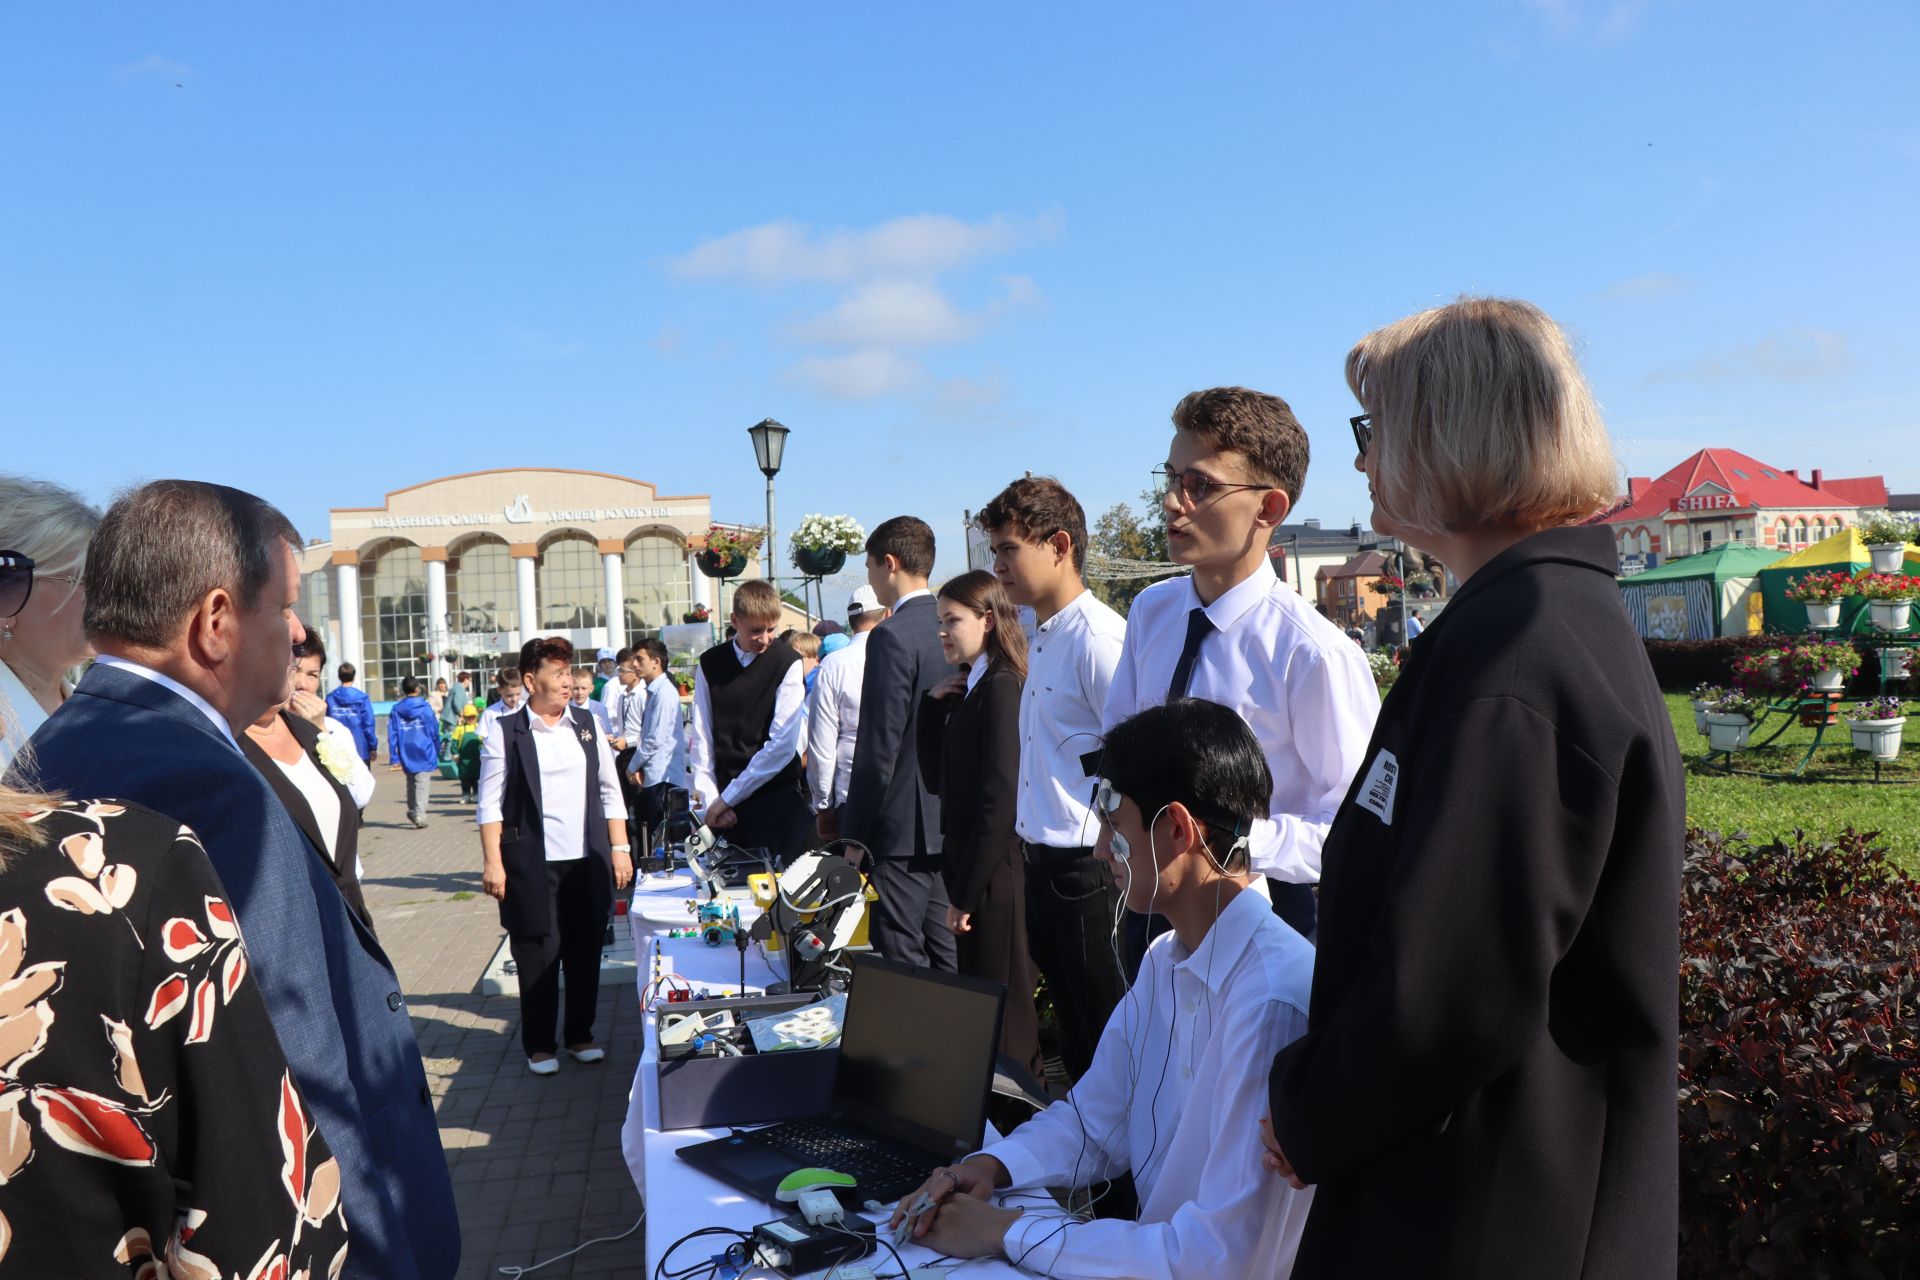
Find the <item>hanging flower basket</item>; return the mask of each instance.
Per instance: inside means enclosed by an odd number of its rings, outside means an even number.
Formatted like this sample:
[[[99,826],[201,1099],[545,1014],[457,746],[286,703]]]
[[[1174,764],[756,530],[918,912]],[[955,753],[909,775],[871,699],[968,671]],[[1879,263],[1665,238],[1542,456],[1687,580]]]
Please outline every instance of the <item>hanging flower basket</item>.
[[[1836,601],[1822,603],[1810,602],[1804,603],[1809,627],[1816,630],[1827,630],[1836,629],[1840,623],[1841,603]]]
[[[1841,690],[1849,673],[1837,668],[1824,668],[1814,672],[1809,679],[1814,692],[1837,692]]]
[[[1868,544],[1867,550],[1870,556],[1872,572],[1882,574],[1896,574],[1900,572],[1904,560],[1905,544],[1898,542]]]
[[[1882,680],[1901,680],[1907,678],[1910,672],[1910,663],[1911,651],[1897,648],[1886,648],[1879,651]]]
[[[703,550],[697,554],[696,562],[703,573],[710,578],[729,579],[739,576],[746,569],[748,561],[746,554],[735,552],[724,556],[711,550]]]
[[[1891,696],[1883,696],[1856,704],[1848,723],[1855,749],[1866,753],[1876,760],[1893,760],[1899,755],[1905,722],[1904,708],[1899,699]]]
[[[811,548],[795,546],[792,555],[793,563],[806,577],[817,578],[829,577],[841,571],[846,562],[847,552],[836,548]]]
[[[1871,600],[1868,605],[1872,626],[1881,632],[1892,633],[1906,630],[1910,621],[1912,600],[1889,601],[1881,600]]]
[[[1696,731],[1703,736],[1709,731],[1706,720],[1707,712],[1714,702],[1730,693],[1726,688],[1709,683],[1703,683],[1696,686],[1690,691],[1689,695]]]
[[[1709,712],[1705,715],[1711,750],[1729,752],[1745,749],[1754,722],[1746,715],[1715,712]]]

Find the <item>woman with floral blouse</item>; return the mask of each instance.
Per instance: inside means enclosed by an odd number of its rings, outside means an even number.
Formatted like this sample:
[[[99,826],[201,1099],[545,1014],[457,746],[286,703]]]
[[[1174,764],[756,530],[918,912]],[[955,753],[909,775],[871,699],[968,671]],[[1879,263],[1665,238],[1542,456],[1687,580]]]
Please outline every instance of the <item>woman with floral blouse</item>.
[[[220,882],[191,830],[140,806],[109,801],[65,803],[0,785],[0,1274],[38,1277],[199,1280],[342,1276],[348,1250],[338,1167],[305,1109],[248,968],[246,952]]]

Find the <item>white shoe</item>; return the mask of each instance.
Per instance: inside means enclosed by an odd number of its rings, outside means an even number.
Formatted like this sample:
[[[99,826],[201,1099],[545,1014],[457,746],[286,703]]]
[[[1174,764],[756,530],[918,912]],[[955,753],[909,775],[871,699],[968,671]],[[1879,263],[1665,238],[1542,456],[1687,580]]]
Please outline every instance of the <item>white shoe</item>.
[[[550,1058],[540,1061],[529,1058],[527,1062],[528,1068],[531,1073],[541,1076],[550,1076],[558,1073],[559,1067],[558,1058]]]
[[[576,1061],[583,1063],[599,1063],[605,1059],[605,1052],[603,1048],[596,1046],[576,1050],[569,1047],[568,1052]]]

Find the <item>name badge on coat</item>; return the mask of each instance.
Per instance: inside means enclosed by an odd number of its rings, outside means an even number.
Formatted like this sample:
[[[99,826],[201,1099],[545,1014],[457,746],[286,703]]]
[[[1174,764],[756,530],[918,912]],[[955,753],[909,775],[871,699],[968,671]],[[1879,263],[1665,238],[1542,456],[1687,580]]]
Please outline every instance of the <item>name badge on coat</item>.
[[[1391,826],[1393,819],[1394,801],[1400,769],[1396,756],[1383,747],[1375,755],[1356,795],[1356,804],[1372,812],[1385,824]]]

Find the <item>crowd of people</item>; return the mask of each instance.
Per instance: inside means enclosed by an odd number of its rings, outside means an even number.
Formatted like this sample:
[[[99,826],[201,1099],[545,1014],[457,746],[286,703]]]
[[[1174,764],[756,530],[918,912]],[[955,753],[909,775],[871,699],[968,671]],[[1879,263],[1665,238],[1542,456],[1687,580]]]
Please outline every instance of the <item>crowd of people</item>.
[[[644,842],[679,814],[778,858],[827,847],[858,863],[876,893],[870,937],[886,957],[1005,983],[1004,1057],[1044,1074],[1039,986],[1051,1005],[1065,1096],[979,1153],[934,1173],[912,1231],[954,1258],[996,1256],[1050,1276],[1632,1276],[1672,1273],[1677,1239],[1677,916],[1684,796],[1670,722],[1614,587],[1611,537],[1586,524],[1618,487],[1606,431],[1562,332],[1528,303],[1463,299],[1368,334],[1347,358],[1354,442],[1382,530],[1430,548],[1461,585],[1412,645],[1384,708],[1362,651],[1274,573],[1267,549],[1308,479],[1308,437],[1281,397],[1231,386],[1186,395],[1155,475],[1171,557],[1191,571],[1143,590],[1123,619],[1087,588],[1084,508],[1057,479],[1018,478],[979,511],[993,565],[931,586],[936,537],[912,514],[879,523],[843,623],[790,632],[770,583],[739,584],[725,639],[698,657],[687,711],[658,639],[577,662],[565,638],[530,637],[483,707],[465,675],[428,693],[411,677],[388,718],[389,761],[408,775],[408,818],[425,822],[425,779],[449,757],[479,824],[482,870],[522,980],[522,1050],[536,1075],[606,1057],[593,1032],[600,937]],[[118,1275],[146,1253],[245,1274],[264,1249],[316,1274],[446,1276],[459,1258],[452,1199],[404,1003],[358,889],[353,820],[372,787],[374,717],[349,664],[320,700],[324,652],[294,614],[293,527],[263,500],[215,485],[163,480],[123,496],[103,518],[52,485],[0,490],[0,686],[16,756],[0,804],[0,1204],[0,1261],[25,1256],[47,1274]],[[280,1143],[199,1142],[192,1125],[275,1127]],[[1019,1192],[1063,1193],[1072,1216],[1024,1213]],[[49,1034],[57,1014],[109,1033]],[[9,494],[33,494],[32,515],[10,519]],[[62,1220],[13,1207],[60,1203]],[[77,689],[59,678],[92,655]]]

